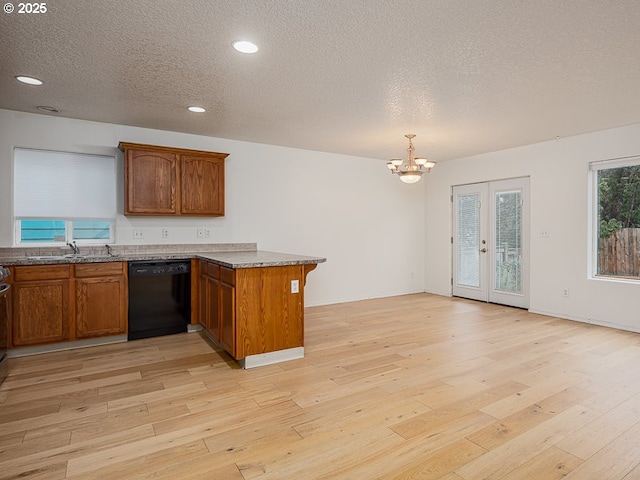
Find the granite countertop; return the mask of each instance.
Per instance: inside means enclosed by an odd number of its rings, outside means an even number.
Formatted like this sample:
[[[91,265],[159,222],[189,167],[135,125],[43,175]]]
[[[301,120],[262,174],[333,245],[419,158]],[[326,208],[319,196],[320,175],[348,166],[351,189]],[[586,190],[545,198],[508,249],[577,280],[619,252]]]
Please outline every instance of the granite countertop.
[[[102,251],[95,251],[82,255],[73,256],[68,254],[53,252],[49,254],[42,254],[36,251],[26,251],[20,256],[0,253],[0,265],[9,266],[59,264],[97,263],[102,262],[140,261],[158,261],[195,258],[210,261],[231,268],[245,268],[275,266],[314,264],[325,262],[326,258],[257,250],[255,244],[213,244],[210,250],[203,246],[189,245],[168,246],[162,249],[152,246],[148,249],[141,247],[135,251],[131,251],[125,247],[123,248],[114,247],[115,253],[111,256]]]
[[[195,257],[205,260],[230,268],[244,268],[273,266],[294,265],[314,264],[326,262],[326,258],[290,254],[258,250],[252,251],[218,252],[209,254],[205,253],[199,253]]]

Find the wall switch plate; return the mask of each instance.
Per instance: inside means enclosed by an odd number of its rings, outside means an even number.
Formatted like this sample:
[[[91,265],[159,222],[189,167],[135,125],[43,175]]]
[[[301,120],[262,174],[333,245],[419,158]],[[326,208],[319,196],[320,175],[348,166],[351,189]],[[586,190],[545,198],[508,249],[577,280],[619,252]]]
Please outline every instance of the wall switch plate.
[[[198,239],[202,239],[205,238],[205,229],[201,227],[197,228],[197,237]]]
[[[141,230],[136,229],[134,230],[133,231],[133,238],[136,239],[143,239],[143,231]]]
[[[169,238],[169,230],[167,228],[163,228],[162,231],[162,238],[165,239]]]
[[[299,280],[296,279],[291,281],[291,293],[299,293]]]

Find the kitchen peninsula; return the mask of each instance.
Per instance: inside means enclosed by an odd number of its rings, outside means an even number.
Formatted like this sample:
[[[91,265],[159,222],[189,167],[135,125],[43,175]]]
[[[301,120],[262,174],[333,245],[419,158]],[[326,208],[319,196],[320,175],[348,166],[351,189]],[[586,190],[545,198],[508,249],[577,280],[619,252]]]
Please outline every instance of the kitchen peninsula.
[[[321,258],[262,251],[239,251],[199,255],[199,290],[200,322],[211,339],[223,348],[245,368],[304,357],[304,290],[307,274],[326,259]]]
[[[112,245],[105,254],[105,247],[87,247],[78,255],[72,255],[64,248],[0,248],[0,263],[11,267],[16,285],[12,301],[14,315],[10,323],[10,335],[17,339],[26,331],[50,332],[40,340],[27,343],[11,340],[12,354],[18,355],[26,353],[22,345],[29,345],[35,352],[50,349],[71,348],[112,341],[124,341],[122,335],[127,329],[114,336],[114,330],[95,330],[95,339],[77,333],[91,318],[75,318],[83,310],[75,307],[86,301],[76,288],[83,271],[91,263],[97,267],[118,263],[122,265],[123,281],[126,286],[126,262],[143,260],[158,261],[173,259],[188,259],[191,264],[191,330],[198,329],[200,325],[210,339],[224,349],[244,368],[248,368],[302,357],[304,353],[304,287],[308,273],[320,263],[325,262],[325,258],[264,251],[257,250],[256,244],[244,244],[142,245]],[[55,294],[41,301],[58,302],[54,305],[38,305],[36,310],[18,314],[24,306],[18,292],[29,292],[17,283],[25,277],[25,287],[37,290],[52,282],[48,270],[65,269],[65,275],[59,279]],[[96,280],[92,301],[100,303],[100,280]],[[21,325],[38,312],[37,324]],[[126,291],[117,298],[126,305],[127,299]]]

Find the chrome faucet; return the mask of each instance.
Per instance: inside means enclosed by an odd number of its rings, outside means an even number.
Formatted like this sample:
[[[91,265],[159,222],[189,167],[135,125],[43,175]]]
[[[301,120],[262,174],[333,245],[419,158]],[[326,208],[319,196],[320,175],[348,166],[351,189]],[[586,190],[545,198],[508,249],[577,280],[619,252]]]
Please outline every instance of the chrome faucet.
[[[74,242],[72,243],[67,242],[67,244],[71,249],[74,255],[80,254],[79,253],[79,248],[76,244],[76,241],[72,241]]]

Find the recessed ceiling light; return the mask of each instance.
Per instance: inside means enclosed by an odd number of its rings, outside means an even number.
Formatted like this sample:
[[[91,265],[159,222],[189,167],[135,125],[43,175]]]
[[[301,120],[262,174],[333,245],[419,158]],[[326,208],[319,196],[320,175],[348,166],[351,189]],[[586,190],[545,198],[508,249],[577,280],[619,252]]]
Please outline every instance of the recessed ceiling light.
[[[36,78],[27,76],[16,76],[15,78],[19,81],[26,84],[33,85],[42,85],[43,83],[42,81]]]
[[[188,110],[195,113],[202,113],[206,111],[206,109],[202,107],[196,106],[190,106],[189,105]]]
[[[233,47],[238,51],[242,53],[246,53],[250,54],[255,53],[258,51],[258,47],[254,44],[252,42],[246,41],[236,41],[234,42],[233,43]]]

